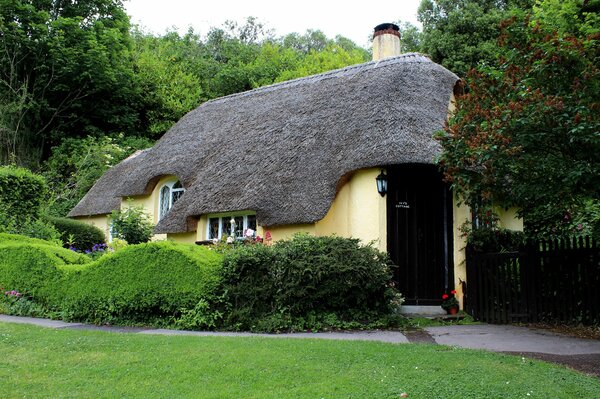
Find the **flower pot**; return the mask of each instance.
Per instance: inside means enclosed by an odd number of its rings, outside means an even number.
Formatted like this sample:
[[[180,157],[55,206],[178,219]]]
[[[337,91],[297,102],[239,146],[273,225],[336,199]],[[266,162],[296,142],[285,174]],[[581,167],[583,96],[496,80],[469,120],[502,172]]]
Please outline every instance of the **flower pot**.
[[[458,306],[454,306],[447,309],[446,310],[448,314],[453,315],[457,314],[459,310],[459,308]]]

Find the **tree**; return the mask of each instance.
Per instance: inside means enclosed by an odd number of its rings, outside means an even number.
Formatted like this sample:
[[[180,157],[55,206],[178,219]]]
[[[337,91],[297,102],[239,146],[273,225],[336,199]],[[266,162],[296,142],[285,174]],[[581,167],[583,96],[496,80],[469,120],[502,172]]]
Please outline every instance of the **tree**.
[[[0,5],[0,104],[3,112],[0,121],[1,163],[13,156],[20,163],[35,162],[48,153],[50,146],[59,142],[62,138],[107,132],[134,131],[138,126],[136,104],[140,94],[136,89],[130,54],[129,21],[120,0],[48,1],[16,0],[1,0]]]
[[[552,26],[544,25],[544,20],[514,19],[505,25],[499,41],[500,56],[495,66],[480,67],[466,78],[469,90],[457,99],[457,110],[440,140],[443,147],[441,162],[447,177],[459,195],[472,207],[489,211],[492,204],[519,207],[529,236],[548,236],[566,234],[583,230],[587,227],[598,234],[600,219],[598,203],[600,182],[600,74],[599,67],[600,51],[598,34],[576,37],[567,32],[559,32]],[[587,214],[591,218],[585,221],[581,216]]]
[[[148,148],[152,146],[153,142],[145,138],[127,137],[118,135],[114,137],[95,137],[91,136],[83,139],[73,138],[64,139],[60,145],[52,149],[52,156],[43,164],[44,176],[50,187],[51,196],[45,207],[45,213],[53,216],[64,217],[75,206],[101,176],[107,170],[129,156],[137,150]]]
[[[419,28],[409,22],[404,22],[400,21],[396,24],[398,24],[400,30],[399,31],[401,35],[401,53],[416,52],[421,52],[422,33]]]
[[[514,9],[531,9],[532,0],[422,0],[418,10],[418,20],[423,24],[423,31],[421,45],[421,51],[429,55],[433,61],[439,63],[460,76],[465,76],[467,72],[481,62],[490,63],[494,61],[497,51],[496,42],[500,32],[500,21],[509,18]]]

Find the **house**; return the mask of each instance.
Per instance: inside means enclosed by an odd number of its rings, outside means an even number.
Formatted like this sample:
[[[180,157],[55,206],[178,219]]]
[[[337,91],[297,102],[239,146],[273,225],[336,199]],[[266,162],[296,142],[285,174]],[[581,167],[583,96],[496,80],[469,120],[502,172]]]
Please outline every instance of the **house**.
[[[285,239],[297,232],[354,237],[388,251],[399,268],[397,274],[399,289],[411,304],[439,304],[441,294],[465,278],[460,225],[470,216],[467,208],[459,206],[434,163],[441,148],[432,135],[443,127],[452,109],[454,93],[460,78],[423,55],[414,53],[400,55],[400,35],[395,24],[381,24],[374,31],[374,61],[273,85],[209,101],[187,114],[150,149],[136,153],[105,173],[68,216],[102,227],[108,233],[108,213],[125,205],[127,197],[143,207],[154,217],[157,237],[192,243],[232,235],[240,237],[247,228],[262,236],[268,231],[273,240]],[[377,176],[387,180],[387,194],[377,192]],[[508,227],[520,224],[509,214],[504,219]]]

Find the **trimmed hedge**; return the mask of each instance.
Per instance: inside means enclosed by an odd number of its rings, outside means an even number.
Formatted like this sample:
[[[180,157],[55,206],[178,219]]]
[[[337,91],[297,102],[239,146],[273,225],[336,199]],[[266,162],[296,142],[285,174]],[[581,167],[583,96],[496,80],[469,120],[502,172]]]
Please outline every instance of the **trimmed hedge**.
[[[95,244],[101,244],[105,243],[105,235],[99,228],[73,219],[54,217],[46,217],[47,221],[53,225],[60,233],[62,242],[65,243],[68,241],[70,235],[72,235],[74,239],[74,247],[82,251],[91,250]]]
[[[16,290],[27,295],[36,302],[52,310],[56,310],[63,296],[67,277],[71,268],[76,265],[84,265],[90,262],[88,257],[63,248],[51,242],[17,235],[0,234],[0,288],[7,290]]]
[[[168,242],[155,242],[129,246],[117,252],[103,256],[77,274],[73,278],[61,307],[72,318],[96,323],[133,322],[155,321],[161,318],[171,321],[180,316],[182,310],[194,308],[200,300],[212,300],[219,286],[222,260],[221,255],[204,247]]]
[[[27,169],[12,167],[0,167],[0,205],[2,212],[10,216],[15,220],[19,222],[37,218],[46,199],[48,188],[46,183],[43,177],[35,174]]]
[[[281,241],[272,246],[261,245],[241,247],[226,253],[224,261],[224,292],[231,307],[226,324],[244,329],[271,330],[286,329],[286,323],[294,323],[293,319],[306,319],[316,315],[334,315],[341,320],[356,321],[389,315],[391,303],[398,292],[392,287],[392,264],[387,255],[369,246],[361,246],[359,240],[339,237],[318,237],[299,233],[291,240]]]
[[[17,236],[1,235],[4,240],[0,242],[0,286],[6,290],[16,290],[43,306],[49,311],[59,312],[60,316],[66,319],[86,321],[97,323],[140,323],[161,321],[172,324],[186,310],[194,309],[199,302],[212,300],[215,296],[221,280],[222,255],[203,247],[167,242],[161,242],[130,246],[114,253],[105,255],[93,262],[86,256],[49,243]]]

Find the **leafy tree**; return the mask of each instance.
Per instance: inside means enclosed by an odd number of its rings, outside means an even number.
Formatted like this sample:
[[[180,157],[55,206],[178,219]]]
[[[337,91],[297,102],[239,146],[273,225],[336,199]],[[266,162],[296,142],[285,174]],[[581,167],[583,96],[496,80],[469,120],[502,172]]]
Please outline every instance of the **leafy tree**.
[[[88,137],[84,139],[67,138],[58,146],[53,148],[52,155],[43,165],[44,175],[49,184],[51,196],[46,208],[46,213],[53,216],[65,216],[81,199],[105,171],[130,155],[137,150],[148,148],[153,144],[150,140],[142,138],[118,136],[112,137]]]
[[[469,91],[457,99],[457,110],[441,140],[444,151],[441,160],[447,176],[456,190],[468,204],[483,211],[494,204],[519,207],[528,235],[547,236],[573,233],[582,230],[586,222],[591,230],[599,231],[598,203],[600,182],[600,71],[598,67],[600,51],[598,34],[577,37],[544,24],[544,20],[513,20],[505,25],[499,44],[501,55],[496,66],[481,67],[467,77]],[[493,216],[488,212],[482,212],[483,216]],[[582,220],[586,214],[593,219]]]
[[[56,144],[64,137],[119,131],[134,131],[138,124],[134,98],[138,98],[130,56],[129,21],[120,0],[48,1],[16,0],[1,0],[0,5],[0,105],[3,111],[0,120],[1,161],[5,163],[11,155],[20,163],[35,161],[48,152],[51,144]]]
[[[421,50],[422,33],[419,28],[409,22],[398,21],[399,31],[401,35],[401,53],[416,52],[420,52]]]
[[[532,0],[422,0],[418,10],[418,20],[423,24],[423,31],[421,45],[421,51],[431,56],[433,60],[461,76],[465,76],[467,72],[481,62],[490,63],[494,61],[497,53],[496,41],[500,33],[500,22],[510,17],[514,8],[530,9]]]
[[[191,31],[181,38],[176,32],[169,32],[163,36],[158,37],[135,30],[133,34],[134,48],[133,54],[137,78],[140,90],[145,93],[140,113],[140,117],[150,136],[159,136],[165,132],[186,113],[199,105],[204,95],[201,84],[201,77],[195,73],[195,66],[201,67],[199,49],[200,38]]]

